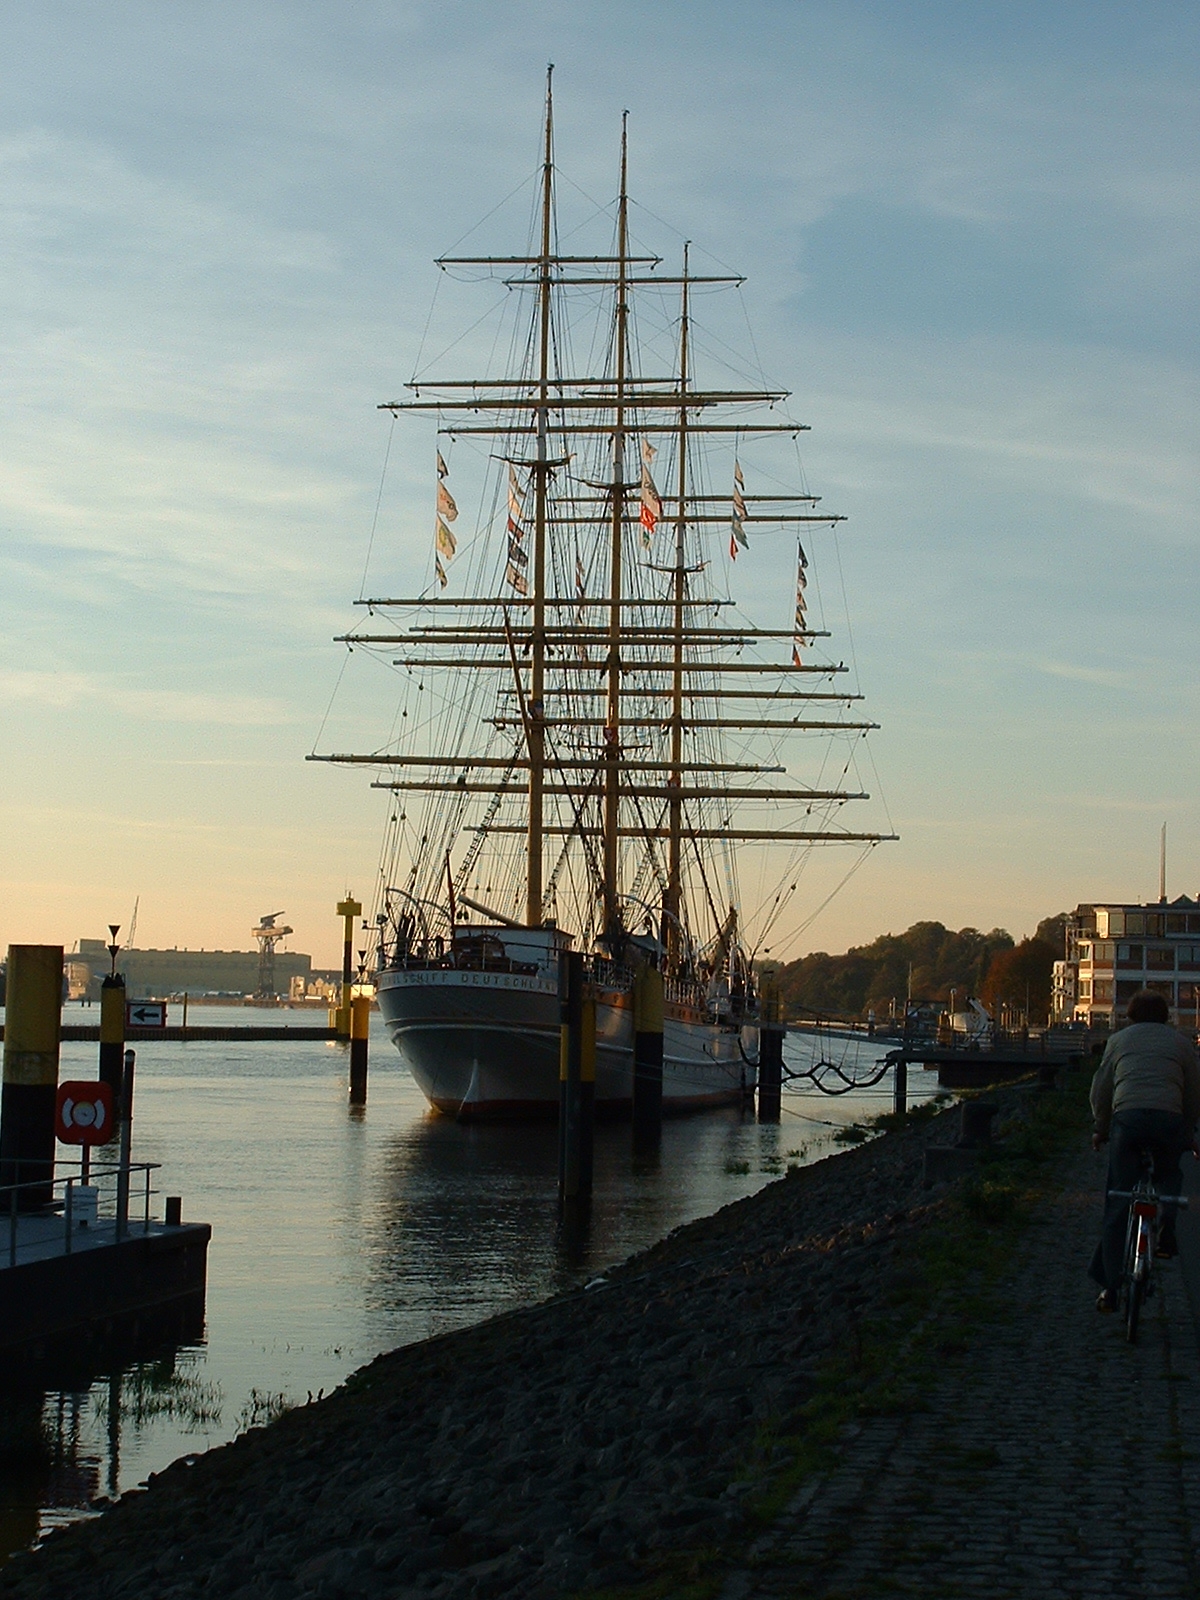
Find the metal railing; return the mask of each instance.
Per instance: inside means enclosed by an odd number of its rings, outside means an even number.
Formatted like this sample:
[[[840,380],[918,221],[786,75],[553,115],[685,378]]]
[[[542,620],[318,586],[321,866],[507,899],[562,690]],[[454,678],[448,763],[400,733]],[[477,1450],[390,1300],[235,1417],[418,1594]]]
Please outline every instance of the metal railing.
[[[142,1174],[142,1216],[140,1221],[143,1234],[149,1234],[151,1222],[151,1199],[160,1192],[152,1187],[151,1174],[162,1167],[158,1162],[130,1162],[91,1167],[86,1179],[82,1171],[62,1177],[44,1177],[0,1186],[0,1217],[7,1211],[8,1231],[7,1266],[16,1267],[21,1250],[42,1252],[59,1236],[55,1227],[38,1230],[36,1237],[20,1241],[20,1219],[56,1222],[61,1211],[63,1254],[72,1254],[76,1219],[81,1227],[92,1220],[91,1204],[80,1205],[78,1191],[98,1191],[103,1183],[113,1185],[112,1212],[101,1214],[97,1192],[95,1221],[113,1224],[116,1243],[130,1236],[129,1200],[134,1174]],[[40,1197],[61,1187],[64,1196],[23,1210],[18,1201],[23,1192]],[[9,1161],[7,1165],[23,1164]]]

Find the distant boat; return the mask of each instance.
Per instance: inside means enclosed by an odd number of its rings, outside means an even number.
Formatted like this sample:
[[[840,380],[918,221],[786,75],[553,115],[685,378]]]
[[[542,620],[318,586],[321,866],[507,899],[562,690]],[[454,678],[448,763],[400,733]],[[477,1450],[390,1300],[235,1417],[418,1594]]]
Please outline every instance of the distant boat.
[[[626,136],[623,128],[613,247],[605,254],[564,254],[558,247],[550,81],[532,239],[517,255],[442,258],[442,270],[496,276],[528,302],[529,315],[507,375],[410,382],[411,398],[381,408],[436,417],[439,438],[432,572],[419,595],[359,602],[394,627],[343,636],[408,670],[394,737],[372,752],[311,757],[376,768],[375,786],[393,794],[376,915],[378,1002],[391,1036],[432,1106],[463,1119],[555,1115],[559,1093],[558,956],[580,948],[597,1003],[596,1108],[627,1113],[632,1093],[632,988],[639,964],[656,963],[665,975],[663,1107],[670,1112],[733,1103],[754,1081],[760,1001],[737,885],[747,854],[784,846],[782,893],[806,850],[832,842],[867,849],[886,835],[837,827],[841,806],[868,797],[838,781],[782,781],[785,744],[816,735],[850,744],[875,725],[851,719],[842,663],[819,660],[807,613],[808,558],[799,538],[795,606],[783,628],[743,623],[713,561],[714,541],[736,560],[758,535],[841,521],[793,481],[748,490],[741,447],[796,435],[801,425],[775,414],[787,392],[697,384],[693,294],[742,279],[693,273],[686,245],[677,275],[630,247]],[[488,470],[470,543],[459,531],[448,460],[454,440],[488,451]],[[673,359],[646,363],[639,348],[637,311],[649,302],[672,323]],[[594,375],[579,377],[570,348],[596,357]]]

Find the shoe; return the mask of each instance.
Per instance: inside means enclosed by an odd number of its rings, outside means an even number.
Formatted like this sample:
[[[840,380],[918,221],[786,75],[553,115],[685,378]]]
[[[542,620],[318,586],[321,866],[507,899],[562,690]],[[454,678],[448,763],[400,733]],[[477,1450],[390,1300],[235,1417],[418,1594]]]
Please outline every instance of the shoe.
[[[1096,1310],[1102,1313],[1113,1313],[1117,1308],[1118,1300],[1116,1294],[1106,1289],[1099,1294],[1096,1303]]]

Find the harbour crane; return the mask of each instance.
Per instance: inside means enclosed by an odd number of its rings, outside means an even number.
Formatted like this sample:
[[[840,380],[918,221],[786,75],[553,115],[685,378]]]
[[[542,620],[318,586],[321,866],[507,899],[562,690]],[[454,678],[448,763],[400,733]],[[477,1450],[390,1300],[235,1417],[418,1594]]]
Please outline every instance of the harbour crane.
[[[272,1000],[276,998],[275,977],[275,945],[294,931],[290,926],[278,926],[276,920],[285,914],[280,911],[261,916],[259,925],[251,930],[258,943],[259,953],[258,980],[256,998],[260,1000]]]

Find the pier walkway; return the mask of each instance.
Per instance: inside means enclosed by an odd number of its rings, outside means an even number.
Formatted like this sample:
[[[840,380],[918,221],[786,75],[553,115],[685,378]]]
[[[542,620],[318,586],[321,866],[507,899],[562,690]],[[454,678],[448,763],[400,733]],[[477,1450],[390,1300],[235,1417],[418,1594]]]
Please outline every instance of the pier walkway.
[[[1127,1345],[1120,1319],[1093,1311],[1094,1291],[1083,1274],[1095,1237],[1105,1157],[1089,1153],[1074,1160],[1060,1202],[1026,1233],[1006,1287],[1006,1313],[982,1326],[929,1393],[926,1408],[913,1415],[869,1418],[843,1442],[835,1470],[806,1483],[787,1510],[717,1591],[721,1600],[768,1600],[796,1596],[862,1600],[905,1595],[958,1600],[1093,1600],[1102,1595],[1180,1599],[1200,1595],[1200,1355],[1191,1289],[1200,1291],[1200,1207],[1180,1219],[1181,1261],[1159,1265],[1156,1295],[1145,1308],[1137,1347]],[[1195,1164],[1185,1157],[1190,1190],[1200,1190]]]

